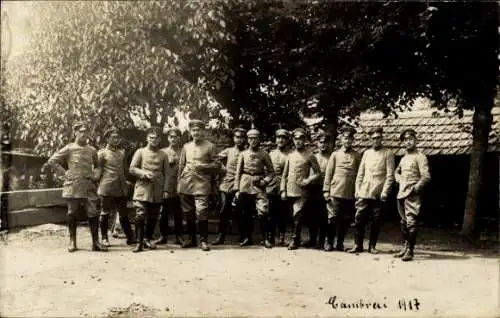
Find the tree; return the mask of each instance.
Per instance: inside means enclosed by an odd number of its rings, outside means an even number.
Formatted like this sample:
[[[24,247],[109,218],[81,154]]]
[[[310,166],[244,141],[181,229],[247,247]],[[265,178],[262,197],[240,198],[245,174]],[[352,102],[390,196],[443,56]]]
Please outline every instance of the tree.
[[[65,143],[71,135],[70,127],[73,120],[84,119],[92,123],[92,129],[96,135],[109,125],[116,125],[123,129],[133,127],[135,118],[145,120],[152,125],[165,125],[176,109],[188,110],[196,116],[210,117],[218,109],[211,109],[206,88],[219,88],[221,82],[227,82],[231,80],[224,72],[225,63],[218,63],[222,55],[214,53],[221,44],[231,40],[224,31],[226,26],[220,11],[213,1],[188,2],[177,1],[145,2],[138,5],[132,2],[33,2],[21,5],[23,9],[31,10],[31,46],[25,53],[10,61],[6,74],[8,103],[15,106],[19,112],[23,126],[14,132],[19,139],[33,141],[37,150],[42,153],[50,152]],[[209,68],[208,76],[193,64],[203,64]],[[178,53],[169,48],[182,48]]]

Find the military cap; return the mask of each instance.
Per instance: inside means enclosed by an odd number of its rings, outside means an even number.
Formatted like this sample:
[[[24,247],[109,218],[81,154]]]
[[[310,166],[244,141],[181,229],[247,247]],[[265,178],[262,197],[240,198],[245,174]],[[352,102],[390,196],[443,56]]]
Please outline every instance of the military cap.
[[[260,135],[260,133],[257,129],[253,128],[251,129],[247,132],[247,137],[259,137]]]
[[[369,131],[369,135],[378,134],[383,134],[383,128],[379,126],[373,128]]]
[[[118,135],[119,131],[116,127],[112,127],[108,129],[104,132],[103,136],[106,140],[111,134],[116,133],[117,133]]]
[[[175,128],[168,128],[165,133],[166,133],[167,136],[169,136],[173,134],[177,136],[181,136],[181,131],[177,128],[173,127]]]
[[[346,135],[352,137],[356,132],[356,130],[352,127],[346,127],[344,128],[343,128],[341,133],[342,135]]]
[[[400,140],[402,141],[406,138],[410,136],[416,137],[416,131],[413,129],[407,129],[403,131],[400,136]]]
[[[306,135],[306,131],[302,128],[298,128],[293,131],[293,137],[295,138],[304,137]]]
[[[324,139],[329,140],[331,137],[331,135],[327,132],[323,130],[319,130],[317,134],[317,136],[319,139],[326,138]]]
[[[235,135],[237,133],[242,133],[243,135],[247,132],[246,131],[245,129],[241,127],[236,127],[238,128],[233,129],[233,135]]]
[[[154,134],[158,136],[161,136],[162,131],[160,127],[154,126],[151,127],[146,130],[147,135]]]
[[[74,123],[72,127],[73,129],[73,131],[78,131],[80,128],[85,127],[86,127],[86,123],[85,123],[82,121],[78,121]]]
[[[188,125],[189,129],[191,129],[195,127],[203,128],[203,130],[206,126],[204,122],[200,120],[196,119],[194,119],[190,121]]]
[[[276,137],[282,136],[283,137],[287,137],[289,136],[289,132],[287,130],[283,129],[278,129],[275,134]]]

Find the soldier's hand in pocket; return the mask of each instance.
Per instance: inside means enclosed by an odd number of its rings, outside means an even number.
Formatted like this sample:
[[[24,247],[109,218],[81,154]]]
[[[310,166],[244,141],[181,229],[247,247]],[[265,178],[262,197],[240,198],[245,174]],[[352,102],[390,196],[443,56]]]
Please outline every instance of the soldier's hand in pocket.
[[[330,199],[330,194],[328,192],[324,192],[323,195],[325,201],[329,201]]]

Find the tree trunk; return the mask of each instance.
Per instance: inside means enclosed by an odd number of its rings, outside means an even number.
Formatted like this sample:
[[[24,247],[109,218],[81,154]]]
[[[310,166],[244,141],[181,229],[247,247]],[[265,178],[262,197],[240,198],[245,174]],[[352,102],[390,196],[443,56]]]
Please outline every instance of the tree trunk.
[[[488,146],[488,139],[492,123],[492,113],[491,115],[492,101],[488,107],[480,107],[476,108],[473,118],[473,140],[470,158],[470,163],[468,184],[468,188],[461,234],[462,235],[470,238],[474,238],[478,236],[477,225],[477,215],[479,199],[484,191],[485,185],[485,158]]]

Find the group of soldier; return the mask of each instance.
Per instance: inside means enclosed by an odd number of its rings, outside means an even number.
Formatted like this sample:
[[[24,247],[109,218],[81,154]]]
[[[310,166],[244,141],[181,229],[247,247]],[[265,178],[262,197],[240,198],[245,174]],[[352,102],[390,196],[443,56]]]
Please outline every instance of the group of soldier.
[[[75,140],[54,154],[47,162],[64,176],[63,195],[68,203],[69,252],[77,251],[76,236],[76,211],[82,205],[87,213],[92,239],[92,251],[106,251],[109,246],[108,231],[110,216],[117,212],[128,245],[135,245],[133,252],[141,252],[144,248],[155,249],[157,245],[167,243],[169,213],[173,215],[175,242],[185,248],[196,247],[198,234],[201,249],[208,252],[208,216],[214,205],[211,196],[216,179],[220,193],[218,236],[211,245],[223,245],[230,221],[235,218],[239,226],[240,246],[252,245],[254,221],[258,220],[264,247],[287,246],[290,251],[303,246],[354,253],[362,253],[366,226],[371,221],[367,252],[378,253],[376,246],[380,231],[381,215],[386,207],[388,196],[394,181],[399,183],[397,204],[401,219],[401,228],[404,244],[397,256],[406,261],[412,260],[417,233],[417,223],[421,202],[421,194],[430,177],[426,156],[418,151],[416,132],[410,129],[401,133],[401,140],[407,152],[396,169],[394,155],[382,145],[383,131],[378,127],[369,132],[373,145],[361,155],[353,149],[355,129],[345,128],[339,136],[341,148],[331,154],[329,149],[330,135],[324,131],[319,134],[317,154],[306,148],[307,134],[301,127],[291,132],[279,128],[275,134],[276,148],[268,153],[260,148],[260,132],[253,128],[248,131],[237,127],[233,132],[234,145],[217,154],[216,146],[205,139],[205,123],[194,119],[188,123],[192,140],[184,145],[180,143],[181,132],[176,128],[167,130],[168,148],[160,148],[162,129],[154,127],[147,130],[147,146],[136,151],[129,166],[126,162],[124,152],[120,147],[120,131],[112,128],[105,132],[106,147],[98,151],[87,143],[89,131],[84,123],[79,122],[74,125]],[[135,209],[134,231],[127,213],[127,171],[137,178],[133,191],[133,205]],[[350,226],[355,229],[353,247],[345,250],[344,239]],[[293,222],[291,241],[286,243],[287,224],[291,215]],[[301,242],[301,232],[304,225],[309,227],[309,241]],[[153,236],[158,219],[161,237],[154,241]],[[101,199],[101,212],[97,213],[97,199]],[[187,227],[187,237],[184,237],[184,220]],[[293,143],[293,148],[289,150],[289,138]]]

